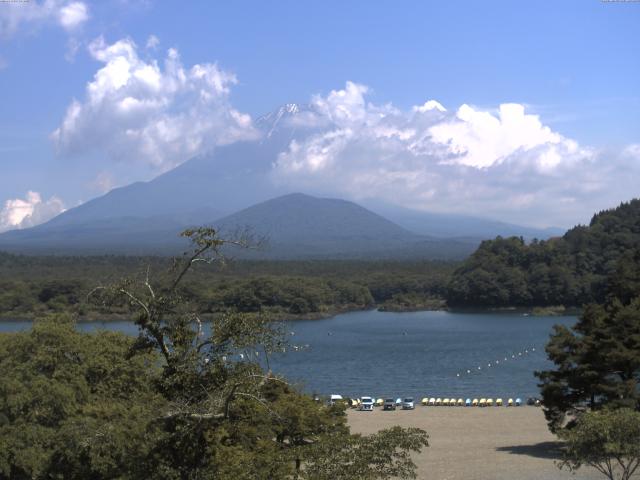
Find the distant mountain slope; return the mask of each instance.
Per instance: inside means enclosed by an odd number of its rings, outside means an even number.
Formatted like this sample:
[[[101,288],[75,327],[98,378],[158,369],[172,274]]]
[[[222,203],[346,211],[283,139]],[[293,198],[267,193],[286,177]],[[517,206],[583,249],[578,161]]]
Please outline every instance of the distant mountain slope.
[[[365,207],[370,208],[408,230],[418,234],[444,238],[472,238],[482,240],[501,236],[505,237],[514,236],[521,236],[527,240],[535,238],[540,239],[547,239],[554,236],[559,236],[565,233],[564,229],[554,227],[543,229],[519,225],[466,215],[437,213],[414,210],[373,201],[363,203]]]
[[[576,226],[560,237],[549,240],[527,244],[516,238],[500,238],[483,242],[476,252],[455,272],[451,281],[447,298],[448,304],[463,306],[546,306],[555,305],[578,306],[591,302],[603,302],[607,293],[614,289],[632,289],[635,296],[640,288],[640,199],[635,199],[618,207],[595,214],[588,226]],[[631,294],[616,290],[616,296],[622,299]]]
[[[276,258],[328,257],[371,258],[385,258],[414,256],[422,258],[459,258],[468,254],[473,246],[467,242],[444,242],[415,234],[372,212],[352,202],[338,199],[323,199],[297,193],[283,196],[255,205],[219,220],[215,224],[222,231],[232,231],[246,226],[258,235],[265,236],[269,242],[264,251],[256,254]]]
[[[212,224],[225,235],[232,235],[235,230],[247,228],[257,236],[265,237],[268,243],[259,251],[233,251],[233,255],[241,257],[273,259],[314,258],[354,258],[371,259],[386,258],[459,259],[468,255],[477,246],[477,242],[436,239],[415,234],[352,202],[336,199],[323,199],[297,193],[283,196],[260,203],[213,222],[194,221],[191,225],[182,224],[169,217],[150,217],[146,219],[131,217],[109,218],[76,223],[51,223],[32,229],[8,232],[0,236],[0,249],[16,252],[30,253],[98,254],[102,253],[151,254],[177,254],[187,245],[177,234],[185,227],[205,223]]]
[[[67,211],[46,223],[30,229],[0,234],[0,249],[25,252],[108,253],[172,253],[185,244],[172,240],[183,227],[209,223],[240,210],[292,192],[276,184],[271,177],[273,163],[294,139],[299,139],[314,133],[315,129],[295,120],[297,115],[309,114],[309,107],[290,104],[255,121],[256,127],[264,133],[261,140],[240,142],[218,148],[211,153],[194,158],[148,182],[139,182],[119,188]],[[307,198],[303,204],[318,210],[314,216],[297,207],[294,197],[287,202],[286,209],[304,229],[296,229],[292,223],[287,224],[270,215],[270,225],[253,209],[242,213],[246,223],[254,223],[278,240],[271,251],[271,255],[337,255],[338,251],[353,256],[359,249],[373,252],[375,246],[378,255],[398,255],[423,257],[428,250],[434,258],[462,257],[482,240],[500,234],[544,238],[549,235],[521,227],[469,217],[432,214],[385,206],[364,206],[378,213],[379,229],[368,237],[366,225],[372,225],[374,213],[360,211],[358,216],[350,202],[321,200],[322,208]],[[349,232],[363,227],[359,237],[349,237],[353,247],[344,243],[346,237],[336,237],[334,232]],[[341,205],[345,218],[340,225],[338,215],[329,214],[330,207]],[[328,221],[326,233],[313,220],[321,217]],[[434,237],[460,237],[454,242],[443,242]],[[241,217],[231,216],[223,222],[238,222]],[[288,246],[281,251],[277,251],[276,244]],[[291,243],[290,238],[296,238],[295,246]]]

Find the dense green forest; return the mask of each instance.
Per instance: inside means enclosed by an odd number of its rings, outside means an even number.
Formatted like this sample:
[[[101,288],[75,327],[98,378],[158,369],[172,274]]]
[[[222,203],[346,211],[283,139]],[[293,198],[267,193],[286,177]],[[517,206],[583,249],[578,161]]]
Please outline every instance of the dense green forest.
[[[640,260],[640,200],[635,199],[614,209],[603,211],[595,215],[588,226],[577,226],[569,230],[564,236],[546,241],[534,241],[528,244],[521,238],[499,238],[483,242],[475,253],[454,272],[446,295],[448,304],[452,306],[474,306],[495,307],[518,306],[550,306],[554,305],[577,306],[592,302],[602,303],[605,299],[607,282],[611,279],[625,277],[622,271]]]
[[[324,316],[344,311],[377,307],[390,310],[422,309],[443,307],[447,283],[456,264],[447,262],[341,261],[230,261],[223,266],[199,265],[182,287],[183,296],[196,304],[199,311],[210,314],[233,310],[243,312],[267,312],[283,318]],[[125,309],[112,308],[107,312],[86,301],[87,294],[94,288],[118,278],[145,276],[148,268],[154,275],[166,274],[172,269],[172,260],[165,258],[153,257],[99,256],[94,257],[20,256],[0,253],[0,315],[7,317],[32,317],[45,313],[71,312],[88,319],[125,313]]]
[[[422,429],[393,427],[366,436],[349,433],[344,404],[328,405],[298,391],[283,378],[274,375],[259,361],[287,345],[285,333],[265,315],[233,312],[208,319],[209,335],[202,329],[203,321],[196,305],[184,297],[181,286],[197,266],[219,259],[219,246],[224,243],[211,228],[191,231],[193,251],[176,262],[172,272],[117,279],[90,293],[91,300],[107,309],[124,307],[139,328],[137,339],[115,332],[80,333],[71,315],[63,314],[37,319],[29,332],[0,333],[0,470],[0,480],[54,479],[85,480],[152,478],[162,480],[203,479],[232,480],[275,479],[330,480],[416,478],[416,466],[411,456],[428,446],[428,434]],[[256,349],[264,354],[233,359],[234,354]]]

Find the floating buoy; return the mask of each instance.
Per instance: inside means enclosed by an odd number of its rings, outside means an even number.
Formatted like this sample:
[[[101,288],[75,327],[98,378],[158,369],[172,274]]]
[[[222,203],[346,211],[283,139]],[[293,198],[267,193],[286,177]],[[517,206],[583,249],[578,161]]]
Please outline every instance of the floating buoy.
[[[460,373],[458,373],[457,372],[456,377],[460,377]]]
[[[466,373],[469,374],[471,373],[471,370],[469,369],[467,369]]]

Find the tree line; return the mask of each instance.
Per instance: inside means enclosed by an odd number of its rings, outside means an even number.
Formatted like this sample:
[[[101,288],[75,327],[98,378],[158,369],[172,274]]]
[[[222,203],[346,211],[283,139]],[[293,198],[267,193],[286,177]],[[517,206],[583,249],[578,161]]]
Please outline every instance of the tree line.
[[[456,266],[453,262],[329,261],[243,261],[228,262],[224,268],[196,266],[188,279],[181,284],[182,294],[197,304],[203,314],[216,314],[229,311],[270,313],[281,318],[305,316],[329,315],[344,311],[378,307],[394,310],[425,308],[442,305],[450,274]],[[29,317],[50,313],[71,313],[88,319],[115,314],[127,314],[124,305],[114,305],[107,311],[87,301],[87,295],[96,282],[113,280],[122,276],[138,274],[148,267],[154,272],[162,272],[171,267],[170,259],[158,257],[50,257],[28,257],[0,253],[0,315],[7,317]]]
[[[571,229],[562,237],[527,243],[521,238],[499,238],[483,242],[475,253],[453,272],[446,294],[447,303],[452,306],[472,306],[495,307],[520,306],[524,307],[561,305],[578,307],[591,302],[603,303],[606,299],[608,283],[614,279],[618,272],[637,260],[640,253],[640,200],[635,199],[616,208],[596,213],[588,226],[577,226]]]

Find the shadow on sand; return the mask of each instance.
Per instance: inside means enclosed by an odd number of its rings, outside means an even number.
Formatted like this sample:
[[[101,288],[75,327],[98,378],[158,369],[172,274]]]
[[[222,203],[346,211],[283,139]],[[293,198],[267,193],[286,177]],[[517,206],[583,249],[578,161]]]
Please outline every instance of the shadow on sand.
[[[562,442],[556,441],[549,441],[547,442],[543,442],[531,445],[523,445],[499,447],[495,450],[502,452],[506,452],[518,455],[525,455],[537,458],[550,459],[562,459]]]

